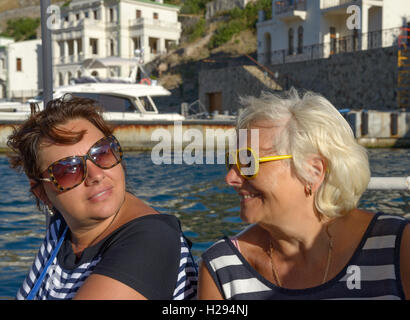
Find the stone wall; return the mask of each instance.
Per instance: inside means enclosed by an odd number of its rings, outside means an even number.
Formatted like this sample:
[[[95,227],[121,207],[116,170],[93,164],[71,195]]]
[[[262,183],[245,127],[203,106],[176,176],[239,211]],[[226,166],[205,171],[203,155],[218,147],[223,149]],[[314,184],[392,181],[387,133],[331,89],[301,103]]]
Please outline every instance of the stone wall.
[[[222,107],[224,112],[228,110],[230,114],[238,112],[238,104],[240,96],[254,95],[258,96],[263,91],[273,91],[282,89],[272,78],[255,66],[243,65],[245,66],[237,66],[215,69],[205,69],[200,71],[199,76],[199,99],[204,106],[208,108],[209,106],[209,94],[219,92],[222,94]]]
[[[397,105],[396,97],[397,77],[397,47],[388,47],[356,52],[333,55],[326,59],[321,59],[308,61],[274,65],[267,67],[274,72],[278,72],[279,76],[278,82],[286,89],[292,86],[309,90],[320,93],[332,102],[337,108],[364,109],[394,109]]]
[[[261,90],[271,90],[271,84],[275,78],[270,75],[277,73],[276,83],[285,90],[293,86],[299,89],[310,90],[321,94],[328,99],[339,109],[348,108],[354,110],[364,109],[381,110],[395,109],[397,105],[396,97],[397,77],[397,47],[389,47],[351,53],[338,54],[326,59],[322,59],[267,66],[271,71],[270,73],[263,72],[261,68],[255,66],[251,67],[258,70],[263,76],[256,77],[244,69],[240,67],[201,71],[199,75],[199,99],[207,106],[206,93],[222,91],[224,110],[236,111],[238,94],[252,94],[259,95]]]

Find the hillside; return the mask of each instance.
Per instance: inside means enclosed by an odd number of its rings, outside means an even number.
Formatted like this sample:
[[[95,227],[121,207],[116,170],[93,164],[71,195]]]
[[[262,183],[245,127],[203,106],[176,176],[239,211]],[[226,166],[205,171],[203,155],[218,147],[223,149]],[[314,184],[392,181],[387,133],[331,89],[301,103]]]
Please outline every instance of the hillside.
[[[255,25],[257,20],[257,11],[262,8],[269,11],[270,0],[257,0],[257,5],[247,7],[245,10],[236,9],[218,14],[210,20],[205,20],[204,4],[210,0],[165,0],[165,2],[182,5],[181,11],[189,11],[185,13],[181,13],[179,17],[182,27],[180,44],[166,55],[160,57],[147,65],[146,69],[165,87],[172,92],[172,98],[168,99],[164,98],[163,104],[164,108],[178,108],[182,102],[192,102],[198,99],[198,75],[201,68],[212,68],[215,64],[219,65],[234,61],[247,64],[252,63],[245,55],[255,55],[257,42]],[[0,33],[4,30],[7,20],[25,17],[36,18],[40,17],[40,0],[0,0]],[[63,3],[67,1],[50,0],[54,3]]]
[[[191,103],[198,99],[198,81],[199,71],[204,68],[211,68],[237,64],[253,64],[251,60],[245,56],[248,55],[255,56],[257,42],[256,35],[256,31],[250,28],[234,34],[230,40],[214,48],[210,48],[210,43],[212,38],[221,26],[226,25],[226,17],[220,16],[207,22],[203,33],[196,39],[190,41],[189,23],[195,26],[195,22],[187,22],[182,16],[180,19],[183,26],[183,32],[179,46],[165,55],[161,56],[150,63],[146,67],[159,82],[159,83],[172,92],[172,98],[163,98],[161,108],[170,111],[177,111],[182,102],[186,102]],[[202,17],[197,15],[194,19],[191,15],[190,20],[194,20],[198,21]]]
[[[5,31],[7,20],[11,19],[26,18],[26,17],[31,18],[40,18],[40,0],[0,0],[0,32]],[[61,4],[65,2],[61,0],[51,0],[52,4],[56,3]]]
[[[27,7],[40,6],[40,0],[0,0],[0,13],[6,11],[15,9],[19,9]],[[51,0],[51,3],[55,3],[62,2],[61,0],[57,1],[55,0]]]

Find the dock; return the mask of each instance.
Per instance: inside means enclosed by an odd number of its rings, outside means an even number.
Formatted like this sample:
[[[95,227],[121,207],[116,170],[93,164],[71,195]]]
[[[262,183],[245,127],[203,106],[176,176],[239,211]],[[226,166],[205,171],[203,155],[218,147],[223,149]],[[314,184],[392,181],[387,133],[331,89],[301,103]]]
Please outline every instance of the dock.
[[[229,140],[235,126],[235,120],[215,119],[192,119],[175,122],[171,121],[108,121],[114,127],[114,134],[126,151],[149,151],[165,139],[170,141],[173,146],[177,145],[183,148],[188,145],[195,148],[208,147],[223,148],[228,147]],[[369,148],[410,148],[410,112],[400,111],[386,111],[360,110],[343,113],[343,115],[350,125],[359,144]],[[7,152],[7,138],[12,132],[14,126],[18,126],[21,122],[0,121],[0,152]]]

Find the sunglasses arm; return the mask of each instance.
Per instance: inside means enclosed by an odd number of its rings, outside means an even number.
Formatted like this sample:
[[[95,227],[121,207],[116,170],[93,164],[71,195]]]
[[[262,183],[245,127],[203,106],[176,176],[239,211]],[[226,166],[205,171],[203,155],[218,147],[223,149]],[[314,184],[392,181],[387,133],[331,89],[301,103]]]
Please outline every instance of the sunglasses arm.
[[[40,178],[39,180],[42,181],[51,182],[53,181],[49,178]]]
[[[259,162],[266,162],[278,160],[288,159],[292,158],[292,155],[282,155],[280,156],[272,156],[259,158]]]

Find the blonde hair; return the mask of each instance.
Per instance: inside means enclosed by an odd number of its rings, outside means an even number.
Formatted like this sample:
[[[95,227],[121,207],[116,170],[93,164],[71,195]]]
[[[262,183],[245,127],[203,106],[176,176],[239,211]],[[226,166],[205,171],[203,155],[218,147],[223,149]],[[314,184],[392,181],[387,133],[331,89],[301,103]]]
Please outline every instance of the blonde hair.
[[[244,97],[240,99],[241,105],[245,108],[238,118],[237,129],[249,128],[252,123],[258,120],[271,120],[276,125],[284,128],[273,142],[276,151],[282,154],[290,154],[294,157],[286,161],[290,164],[296,175],[304,184],[310,184],[314,182],[314,178],[311,174],[314,170],[307,161],[311,156],[318,155],[325,160],[327,169],[324,180],[316,193],[315,200],[316,209],[322,214],[329,217],[335,217],[340,216],[357,207],[357,203],[368,185],[370,178],[370,172],[368,158],[366,149],[358,144],[348,123],[333,105],[326,99],[320,95],[312,92],[306,92],[300,97],[297,90],[293,88],[281,96],[265,92],[259,98],[253,97]]]

